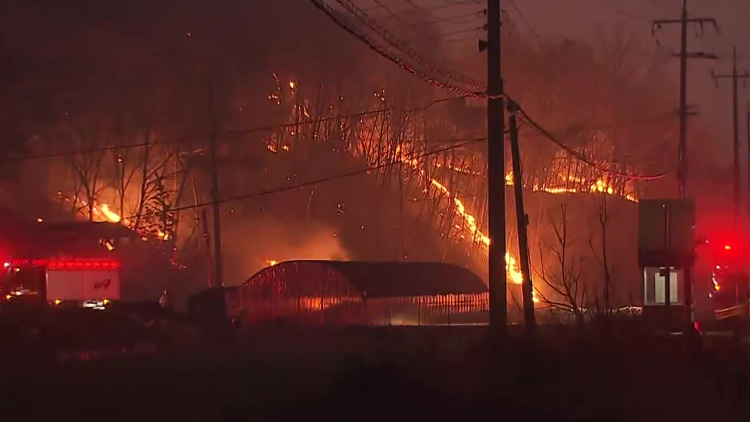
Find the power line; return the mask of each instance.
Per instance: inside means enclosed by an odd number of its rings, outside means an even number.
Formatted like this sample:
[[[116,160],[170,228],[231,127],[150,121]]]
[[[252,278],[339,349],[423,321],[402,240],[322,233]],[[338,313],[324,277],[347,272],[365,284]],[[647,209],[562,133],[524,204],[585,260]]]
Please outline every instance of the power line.
[[[480,91],[472,91],[468,89],[460,87],[451,82],[447,82],[439,79],[423,71],[418,69],[405,61],[394,53],[379,45],[368,36],[358,31],[349,24],[343,21],[335,11],[327,4],[321,0],[310,0],[314,5],[331,19],[339,26],[351,35],[363,42],[371,49],[383,57],[397,65],[406,71],[418,77],[431,84],[463,95],[477,97],[487,97],[486,90]]]
[[[182,143],[209,139],[208,135],[202,136],[183,137],[175,138],[168,140],[119,145],[112,145],[90,149],[58,152],[44,154],[9,157],[0,159],[0,163],[10,163],[42,159],[48,159],[80,154],[88,154],[111,151],[116,151],[153,146],[160,144],[165,144]],[[466,96],[455,96],[434,100],[423,106],[409,109],[387,108],[371,110],[355,113],[332,116],[316,119],[313,123],[320,123],[337,120],[350,118],[361,117],[394,111],[398,111],[407,113],[418,112],[425,110],[439,103],[468,97]],[[287,129],[295,127],[296,123],[254,127],[221,132],[216,134],[216,138],[227,138],[244,134],[260,132],[265,132],[282,129]]]
[[[423,8],[426,10],[432,12],[439,10],[443,10],[455,7],[462,7],[460,6],[468,7],[473,5],[478,6],[483,6],[483,3],[480,1],[457,1],[428,8]],[[415,15],[421,12],[418,10],[411,10],[398,14],[402,20],[404,16],[408,16]],[[369,12],[380,8],[380,6],[371,8],[363,9]],[[392,15],[390,19],[394,19]]]
[[[539,34],[536,30],[527,19],[524,14],[518,6],[515,0],[509,0],[512,6],[516,11],[519,16],[526,25],[537,40],[541,44],[542,40]]]
[[[565,144],[539,124],[532,118],[519,106],[519,110],[525,122],[530,127],[554,143],[559,147],[567,152],[573,157],[586,164],[598,169],[603,172],[620,176],[626,177],[632,180],[637,180],[646,181],[659,179],[664,177],[667,173],[655,175],[639,175],[628,172],[622,172],[618,170],[613,171],[611,168],[604,168],[581,153],[570,147]]]
[[[281,187],[266,189],[262,189],[248,194],[233,196],[216,200],[185,206],[175,207],[157,212],[141,213],[126,218],[131,220],[139,217],[143,217],[160,214],[166,212],[173,212],[204,207],[211,205],[215,202],[219,204],[238,201],[294,190],[305,187],[317,185],[375,171],[393,166],[403,164],[399,161],[394,161],[334,175]],[[469,145],[478,142],[486,141],[486,137],[480,137],[461,141],[452,145],[411,157],[410,160],[417,160]]]
[[[436,14],[432,10],[422,7],[418,5],[412,0],[403,0],[408,4],[417,11],[425,13],[430,16],[435,20],[440,21],[446,23],[453,24],[458,23],[452,20],[461,17],[447,18],[443,17]],[[459,23],[465,23],[464,21]]]
[[[438,73],[443,77],[471,87],[475,89],[484,89],[483,83],[445,68],[433,62],[429,59],[423,57],[409,45],[397,37],[378,23],[360,8],[350,0],[335,0],[361,22],[378,35],[394,48],[408,56],[412,60],[419,65]],[[326,4],[319,0],[312,0],[316,3]]]

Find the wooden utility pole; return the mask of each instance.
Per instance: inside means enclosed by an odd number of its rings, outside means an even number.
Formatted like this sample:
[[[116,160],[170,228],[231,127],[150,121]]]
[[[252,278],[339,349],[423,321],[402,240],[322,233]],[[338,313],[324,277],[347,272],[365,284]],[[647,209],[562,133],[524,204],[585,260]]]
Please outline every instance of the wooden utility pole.
[[[528,236],[527,232],[528,218],[524,211],[523,192],[523,183],[519,142],[518,136],[517,113],[518,109],[517,105],[511,101],[508,101],[510,139],[513,173],[513,183],[514,187],[516,215],[518,234],[520,266],[523,278],[522,283],[524,322],[526,331],[528,335],[533,336],[535,331],[536,326],[533,297],[533,285],[530,272],[530,262],[528,246]]]
[[[217,156],[216,119],[214,101],[214,87],[213,74],[209,72],[208,89],[209,98],[210,134],[210,159],[212,184],[211,193],[213,214],[213,218],[214,264],[212,282],[212,287],[223,287],[221,236],[220,212]]]
[[[689,23],[697,24],[701,30],[706,23],[710,23],[718,31],[718,26],[714,18],[688,18],[687,0],[683,0],[683,7],[680,19],[666,19],[654,20],[652,24],[652,36],[665,25],[672,24],[679,24],[681,28],[681,43],[680,52],[674,55],[680,58],[679,131],[678,164],[678,172],[679,194],[682,199],[687,198],[687,177],[688,173],[687,160],[687,118],[688,114],[687,97],[687,58],[717,59],[715,55],[702,52],[688,52],[687,45],[687,27]],[[687,318],[686,330],[693,330],[692,321],[693,317],[692,312],[692,262],[687,262],[683,265],[684,275],[684,305]]]
[[[733,121],[733,152],[734,156],[733,189],[733,196],[735,207],[735,224],[740,224],[741,220],[740,182],[739,131],[738,89],[738,80],[750,78],[750,74],[747,70],[741,75],[738,74],[737,65],[737,51],[735,46],[733,49],[733,66],[731,74],[721,75],[717,75],[712,70],[711,75],[717,86],[720,79],[732,79]]]
[[[748,108],[746,118],[746,130],[747,144],[748,162],[747,160],[748,166],[748,189],[750,189],[750,104],[748,104]],[[748,194],[748,205],[750,208],[750,191]],[[749,215],[750,218],[750,212]]]
[[[490,240],[488,257],[489,275],[489,321],[492,332],[504,337],[506,331],[507,317],[507,304],[505,223],[504,114],[503,82],[501,71],[500,0],[487,0],[487,43],[480,41],[480,51],[487,49],[487,79],[488,83],[487,116],[488,132],[487,143],[489,236]]]

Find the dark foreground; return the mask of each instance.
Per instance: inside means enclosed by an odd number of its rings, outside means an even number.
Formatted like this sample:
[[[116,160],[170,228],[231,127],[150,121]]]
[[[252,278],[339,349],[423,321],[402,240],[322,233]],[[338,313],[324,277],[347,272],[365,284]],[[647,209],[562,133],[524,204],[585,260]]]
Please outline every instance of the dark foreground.
[[[67,333],[61,328],[68,320],[57,315],[42,327],[20,334],[18,326],[27,327],[0,317],[3,332],[0,407],[1,420],[152,421],[277,421],[300,420],[390,421],[399,420],[451,421],[481,418],[486,420],[611,421],[739,421],[750,415],[750,392],[748,388],[748,357],[741,343],[730,337],[705,337],[692,343],[678,336],[648,335],[636,322],[618,323],[607,329],[590,327],[584,335],[567,327],[544,328],[536,345],[530,345],[513,329],[503,346],[491,352],[486,339],[486,327],[399,327],[335,329],[241,329],[196,327],[175,319],[132,323],[92,323],[87,315],[74,315],[82,329]],[[98,330],[111,331],[105,342]]]

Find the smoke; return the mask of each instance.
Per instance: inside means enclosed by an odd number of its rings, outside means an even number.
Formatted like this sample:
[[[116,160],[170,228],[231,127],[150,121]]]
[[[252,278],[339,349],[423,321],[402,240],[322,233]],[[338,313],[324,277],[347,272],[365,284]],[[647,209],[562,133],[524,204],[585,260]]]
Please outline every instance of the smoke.
[[[226,284],[233,285],[241,284],[258,271],[269,265],[270,259],[279,262],[293,260],[349,260],[349,254],[340,241],[340,237],[332,227],[318,223],[311,223],[306,226],[302,222],[278,220],[264,217],[244,222],[233,222],[230,230],[224,230],[222,241]]]

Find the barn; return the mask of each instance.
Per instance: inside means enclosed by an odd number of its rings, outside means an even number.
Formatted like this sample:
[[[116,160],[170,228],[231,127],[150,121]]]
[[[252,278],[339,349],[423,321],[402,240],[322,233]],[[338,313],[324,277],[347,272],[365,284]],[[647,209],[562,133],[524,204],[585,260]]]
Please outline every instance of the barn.
[[[482,323],[487,321],[488,289],[481,279],[469,270],[452,264],[424,262],[289,261],[285,261],[263,269],[247,280],[241,288],[245,320],[251,324],[264,324],[361,325],[428,325]]]

